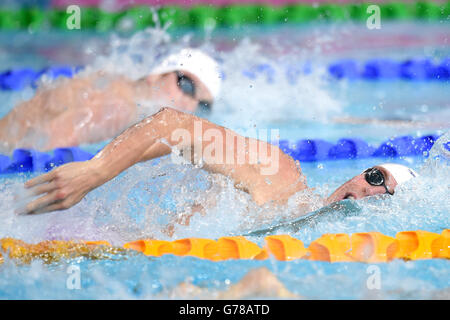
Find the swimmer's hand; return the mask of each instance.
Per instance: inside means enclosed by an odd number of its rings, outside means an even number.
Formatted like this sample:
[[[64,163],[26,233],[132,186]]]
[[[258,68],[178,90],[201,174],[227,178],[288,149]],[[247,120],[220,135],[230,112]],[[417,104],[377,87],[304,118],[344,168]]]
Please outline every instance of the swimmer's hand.
[[[36,213],[42,213],[67,209],[80,202],[86,194],[103,183],[101,169],[94,160],[69,163],[57,168],[46,174],[41,175],[26,182],[24,186],[28,189],[31,196],[40,196],[40,197],[28,203],[23,209],[19,210],[20,213],[25,213],[29,214]]]

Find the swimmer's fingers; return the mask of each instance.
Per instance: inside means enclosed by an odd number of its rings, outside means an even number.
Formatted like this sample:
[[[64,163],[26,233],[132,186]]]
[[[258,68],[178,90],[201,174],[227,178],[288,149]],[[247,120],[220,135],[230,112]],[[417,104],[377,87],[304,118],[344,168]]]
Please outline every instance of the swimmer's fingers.
[[[28,193],[32,196],[36,196],[41,194],[48,193],[56,189],[57,187],[57,183],[56,185],[55,181],[50,181],[49,183],[37,185],[34,187],[30,187]]]
[[[25,212],[23,213],[33,213],[39,210],[39,211],[50,205],[52,205],[61,200],[58,196],[58,192],[57,191],[53,191],[53,192],[47,194],[27,204],[23,211]]]
[[[31,212],[31,214],[38,214],[61,210],[67,209],[67,208],[62,201],[58,201],[58,202],[52,204],[41,209]]]
[[[55,171],[51,171],[51,172],[41,175],[30,180],[29,180],[24,184],[25,188],[30,188],[43,183],[51,181],[54,177],[55,173]]]

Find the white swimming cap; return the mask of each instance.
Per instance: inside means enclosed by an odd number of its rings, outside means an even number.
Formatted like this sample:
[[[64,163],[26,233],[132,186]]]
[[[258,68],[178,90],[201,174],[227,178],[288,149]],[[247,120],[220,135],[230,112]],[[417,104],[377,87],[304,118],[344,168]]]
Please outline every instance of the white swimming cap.
[[[166,58],[149,73],[154,74],[161,74],[176,71],[176,70],[189,72],[198,77],[210,92],[214,99],[218,96],[220,90],[221,82],[218,63],[212,58],[198,49],[186,48],[175,54],[170,55]]]
[[[398,185],[399,185],[413,178],[418,176],[418,173],[406,166],[398,164],[390,163],[385,163],[377,166],[382,167],[385,169],[390,172],[395,179]]]

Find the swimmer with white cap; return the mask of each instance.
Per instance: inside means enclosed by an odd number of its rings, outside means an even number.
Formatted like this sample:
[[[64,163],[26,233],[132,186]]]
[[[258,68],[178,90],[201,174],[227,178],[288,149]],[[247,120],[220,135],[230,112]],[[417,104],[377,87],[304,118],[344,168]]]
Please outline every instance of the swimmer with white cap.
[[[380,194],[388,194],[393,195],[397,185],[401,185],[407,181],[418,176],[417,172],[406,166],[393,163],[385,163],[369,168],[345,183],[336,190],[328,199],[328,203],[339,201],[345,199],[360,199],[364,197]]]
[[[87,193],[112,179],[125,170],[139,162],[147,161],[170,154],[174,149],[184,151],[190,160],[193,149],[201,160],[202,168],[211,173],[223,175],[233,180],[235,188],[248,193],[257,205],[280,205],[287,204],[290,198],[295,195],[302,197],[294,200],[298,205],[299,215],[308,213],[317,205],[317,201],[311,201],[306,179],[300,168],[300,163],[284,152],[278,147],[267,142],[241,136],[231,130],[194,115],[170,108],[163,108],[157,113],[143,120],[138,126],[134,126],[120,135],[89,161],[69,163],[55,169],[48,173],[26,182],[25,186],[33,196],[41,196],[31,200],[21,212],[27,213],[46,212],[66,209],[78,203]],[[387,163],[370,168],[345,183],[330,196],[322,201],[324,205],[350,198],[357,199],[380,194],[393,194],[397,186],[417,176],[415,171],[402,165]],[[229,138],[216,138],[213,143],[208,139],[190,139],[194,137],[202,137],[210,132],[215,132],[215,137],[234,137],[243,143],[231,143]],[[172,135],[177,130],[183,130],[184,138]],[[214,154],[227,154],[226,158],[210,157]]]
[[[33,98],[18,105],[0,121],[0,152],[7,153],[17,148],[30,148],[45,151],[60,147],[68,147],[86,143],[94,143],[113,138],[131,125],[141,120],[143,116],[149,116],[165,105],[184,112],[194,113],[200,111],[202,115],[209,111],[220,90],[221,81],[218,63],[211,57],[198,49],[186,48],[178,52],[163,58],[161,62],[151,69],[148,75],[137,80],[131,79],[123,75],[108,74],[103,71],[88,74],[81,73],[70,79],[62,78],[55,81],[49,89],[44,86],[39,87]]]
[[[164,59],[160,64],[151,70],[150,75],[164,75],[171,74],[176,77],[176,81],[172,81],[182,93],[188,97],[198,101],[198,108],[203,109],[200,111],[210,111],[213,101],[218,97],[220,89],[221,83],[219,68],[218,63],[212,58],[199,50],[195,49],[186,48],[175,54],[173,54]],[[188,111],[195,111],[195,106]]]

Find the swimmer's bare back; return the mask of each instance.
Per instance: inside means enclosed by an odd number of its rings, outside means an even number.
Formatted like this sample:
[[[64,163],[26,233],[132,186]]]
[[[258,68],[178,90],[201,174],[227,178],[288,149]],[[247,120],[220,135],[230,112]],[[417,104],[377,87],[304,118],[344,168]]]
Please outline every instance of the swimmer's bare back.
[[[136,117],[136,106],[133,99],[133,92],[130,84],[125,78],[112,78],[100,73],[94,75],[69,79],[60,79],[50,87],[46,86],[38,89],[34,97],[27,101],[21,103],[11,110],[4,118],[0,119],[0,152],[9,152],[16,148],[34,148],[44,151],[59,147],[74,146],[83,143],[89,143],[101,141],[115,136],[135,121]]]

